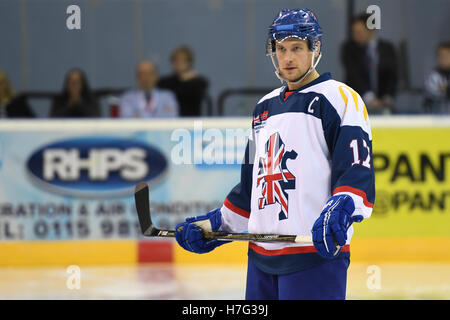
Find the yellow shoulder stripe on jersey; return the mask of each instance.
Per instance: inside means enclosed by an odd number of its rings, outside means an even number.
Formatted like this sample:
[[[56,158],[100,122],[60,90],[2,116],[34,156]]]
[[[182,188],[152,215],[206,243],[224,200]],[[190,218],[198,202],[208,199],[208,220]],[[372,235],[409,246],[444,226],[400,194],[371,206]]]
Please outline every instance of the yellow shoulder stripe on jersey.
[[[359,112],[358,100],[358,96],[356,91],[351,88],[347,86],[339,86],[339,91],[343,100],[345,104],[345,112],[347,108],[348,99],[345,93],[344,92],[344,88],[347,89],[350,93],[353,99],[356,109],[357,112]],[[363,113],[365,121],[367,122],[368,114],[367,109],[364,103],[363,104]]]

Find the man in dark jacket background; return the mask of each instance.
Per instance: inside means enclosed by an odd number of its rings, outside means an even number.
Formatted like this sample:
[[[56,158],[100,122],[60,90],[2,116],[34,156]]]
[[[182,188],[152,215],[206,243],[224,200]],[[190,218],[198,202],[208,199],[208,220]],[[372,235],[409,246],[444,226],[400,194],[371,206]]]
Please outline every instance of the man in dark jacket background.
[[[376,114],[389,114],[394,112],[394,101],[397,85],[397,60],[394,46],[386,40],[379,39],[376,35],[375,30],[368,28],[366,23],[369,16],[368,14],[361,14],[353,19],[351,29],[351,39],[347,41],[342,45],[341,52],[341,58],[345,72],[345,82],[356,91],[360,93],[367,107],[369,113]]]

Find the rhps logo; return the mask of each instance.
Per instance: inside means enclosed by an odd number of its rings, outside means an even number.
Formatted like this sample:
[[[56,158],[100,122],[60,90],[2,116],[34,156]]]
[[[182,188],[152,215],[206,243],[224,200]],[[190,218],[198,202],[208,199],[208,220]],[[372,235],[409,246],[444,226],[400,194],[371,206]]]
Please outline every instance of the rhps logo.
[[[56,142],[45,146],[34,152],[28,160],[27,165],[33,181],[46,187],[49,191],[61,194],[84,197],[110,196],[125,195],[132,193],[135,185],[138,181],[150,181],[155,179],[163,173],[167,166],[167,162],[163,154],[156,149],[146,144],[123,138],[101,137],[82,137]]]
[[[267,205],[279,203],[281,207],[279,214],[279,220],[287,219],[288,215],[288,196],[286,190],[295,188],[295,176],[287,169],[286,162],[289,159],[296,159],[297,155],[296,151],[286,151],[285,146],[279,135],[278,132],[271,135],[265,146],[266,156],[259,158],[259,170],[257,180],[257,186],[262,185],[262,197],[258,199],[258,205],[259,209],[263,209]]]

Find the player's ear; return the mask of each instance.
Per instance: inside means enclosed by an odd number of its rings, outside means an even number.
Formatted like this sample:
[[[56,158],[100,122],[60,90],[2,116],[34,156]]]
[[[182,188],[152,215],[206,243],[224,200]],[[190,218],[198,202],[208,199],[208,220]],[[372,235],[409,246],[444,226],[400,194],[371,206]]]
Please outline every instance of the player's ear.
[[[321,41],[317,41],[317,47],[315,51],[315,57],[316,59],[319,55],[321,51]]]

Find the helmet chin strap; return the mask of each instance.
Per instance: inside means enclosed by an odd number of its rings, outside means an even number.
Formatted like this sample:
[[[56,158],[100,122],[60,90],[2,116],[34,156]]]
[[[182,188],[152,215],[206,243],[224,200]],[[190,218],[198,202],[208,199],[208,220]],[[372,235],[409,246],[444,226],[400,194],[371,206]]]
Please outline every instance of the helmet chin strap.
[[[321,52],[314,63],[314,58],[316,50],[314,50],[311,59],[311,65],[307,72],[301,77],[298,80],[294,81],[290,81],[286,79],[281,75],[280,68],[276,65],[273,53],[271,57],[272,62],[275,68],[275,73],[279,80],[283,83],[283,81],[284,81],[289,84],[294,85],[300,84],[316,67],[318,64],[322,56]]]

